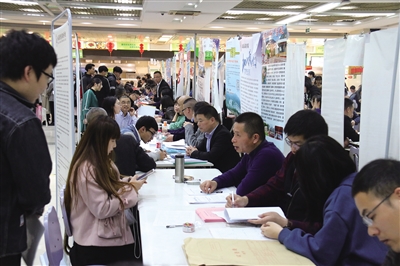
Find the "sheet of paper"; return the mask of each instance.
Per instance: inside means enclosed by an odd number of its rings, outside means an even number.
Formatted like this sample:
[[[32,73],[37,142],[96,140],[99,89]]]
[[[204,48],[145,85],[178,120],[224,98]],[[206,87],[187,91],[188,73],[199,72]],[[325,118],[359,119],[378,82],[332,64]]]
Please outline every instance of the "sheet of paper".
[[[314,265],[310,260],[304,257],[286,249],[285,246],[276,241],[243,240],[219,239],[195,238],[186,238],[183,246],[189,265],[262,265]]]
[[[221,194],[209,194],[198,196],[188,196],[188,198],[187,199],[190,204],[198,204],[217,203],[226,203],[226,199],[225,198],[230,194],[219,193]]]
[[[171,142],[163,142],[163,145],[168,148],[173,148],[177,149],[177,148],[181,149],[185,149],[186,146],[185,141],[186,140],[182,139],[177,141]]]
[[[220,239],[227,239],[254,240],[264,240],[275,241],[277,240],[270,239],[262,235],[260,227],[250,226],[248,227],[236,227],[230,228],[232,227],[222,228],[210,228],[209,230],[213,238]]]
[[[190,186],[188,185],[183,188],[188,196],[202,196],[218,194],[224,193],[227,194],[231,193],[231,190],[228,188],[224,188],[215,190],[212,194],[203,193],[199,187],[200,186]]]
[[[158,226],[175,225],[180,225],[186,222],[191,222],[191,223],[195,222],[195,218],[196,216],[195,211],[158,211],[155,220],[153,224],[154,226]]]
[[[227,222],[230,223],[241,222],[246,221],[250,219],[259,219],[258,215],[268,212],[275,212],[282,216],[283,217],[285,217],[284,213],[280,207],[250,207],[246,208],[226,208],[224,212],[224,216]]]

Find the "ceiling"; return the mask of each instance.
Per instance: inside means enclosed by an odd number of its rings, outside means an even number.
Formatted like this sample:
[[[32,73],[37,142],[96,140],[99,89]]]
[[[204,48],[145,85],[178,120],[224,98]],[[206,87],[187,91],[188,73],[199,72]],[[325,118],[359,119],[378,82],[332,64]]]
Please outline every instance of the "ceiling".
[[[325,38],[342,36],[346,33],[355,34],[362,32],[369,32],[371,28],[384,28],[393,27],[399,25],[400,0],[330,0],[317,0],[279,1],[265,0],[261,1],[249,0],[98,0],[72,0],[68,1],[50,0],[32,0],[28,1],[16,0],[0,0],[0,29],[2,33],[11,28],[24,28],[44,34],[49,36],[51,21],[65,9],[70,9],[72,15],[73,31],[76,31],[82,40],[91,41],[100,41],[112,38],[124,41],[139,39],[144,42],[155,43],[160,43],[159,38],[163,35],[169,35],[173,36],[164,43],[176,42],[181,43],[197,33],[199,37],[218,37],[223,40],[236,35],[245,35],[274,28],[286,23],[292,37],[310,38],[314,37]],[[310,33],[305,33],[306,28],[310,28]],[[62,18],[58,22],[63,23],[66,18]]]

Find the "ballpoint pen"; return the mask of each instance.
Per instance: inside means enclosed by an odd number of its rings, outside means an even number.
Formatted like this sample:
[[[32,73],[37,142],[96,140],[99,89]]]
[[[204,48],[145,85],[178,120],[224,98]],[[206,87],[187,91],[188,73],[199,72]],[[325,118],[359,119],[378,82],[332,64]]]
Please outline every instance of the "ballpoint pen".
[[[173,228],[178,227],[182,227],[185,225],[181,224],[183,225],[166,225],[166,228]]]
[[[232,207],[236,207],[234,205],[234,194],[232,190],[231,194],[232,206]]]

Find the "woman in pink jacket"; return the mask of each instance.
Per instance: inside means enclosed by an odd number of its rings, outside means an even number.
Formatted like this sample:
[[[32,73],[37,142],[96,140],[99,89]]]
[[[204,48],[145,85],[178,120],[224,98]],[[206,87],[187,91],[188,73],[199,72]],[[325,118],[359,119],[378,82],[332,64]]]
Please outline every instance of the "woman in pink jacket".
[[[145,180],[137,181],[135,177],[126,178],[121,180],[119,172],[111,158],[112,152],[120,135],[120,129],[115,120],[106,116],[100,116],[89,125],[78,146],[72,159],[64,196],[66,209],[70,220],[74,242],[71,249],[68,245],[68,238],[66,237],[64,242],[65,250],[70,256],[71,264],[78,265],[109,264],[115,262],[133,259],[134,250],[133,245],[134,240],[123,211],[136,205],[138,198],[138,192]]]

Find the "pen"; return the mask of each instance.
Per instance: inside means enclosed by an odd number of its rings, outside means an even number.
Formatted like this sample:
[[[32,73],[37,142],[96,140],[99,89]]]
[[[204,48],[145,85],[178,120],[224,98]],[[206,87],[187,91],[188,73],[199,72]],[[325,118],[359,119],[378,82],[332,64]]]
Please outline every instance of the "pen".
[[[231,195],[232,203],[232,207],[234,207],[234,194],[232,190]]]
[[[223,191],[216,191],[213,193],[223,193]],[[200,191],[200,193],[206,193],[209,194],[207,192]]]
[[[172,228],[179,227],[183,227],[183,225],[166,225],[166,228]]]

